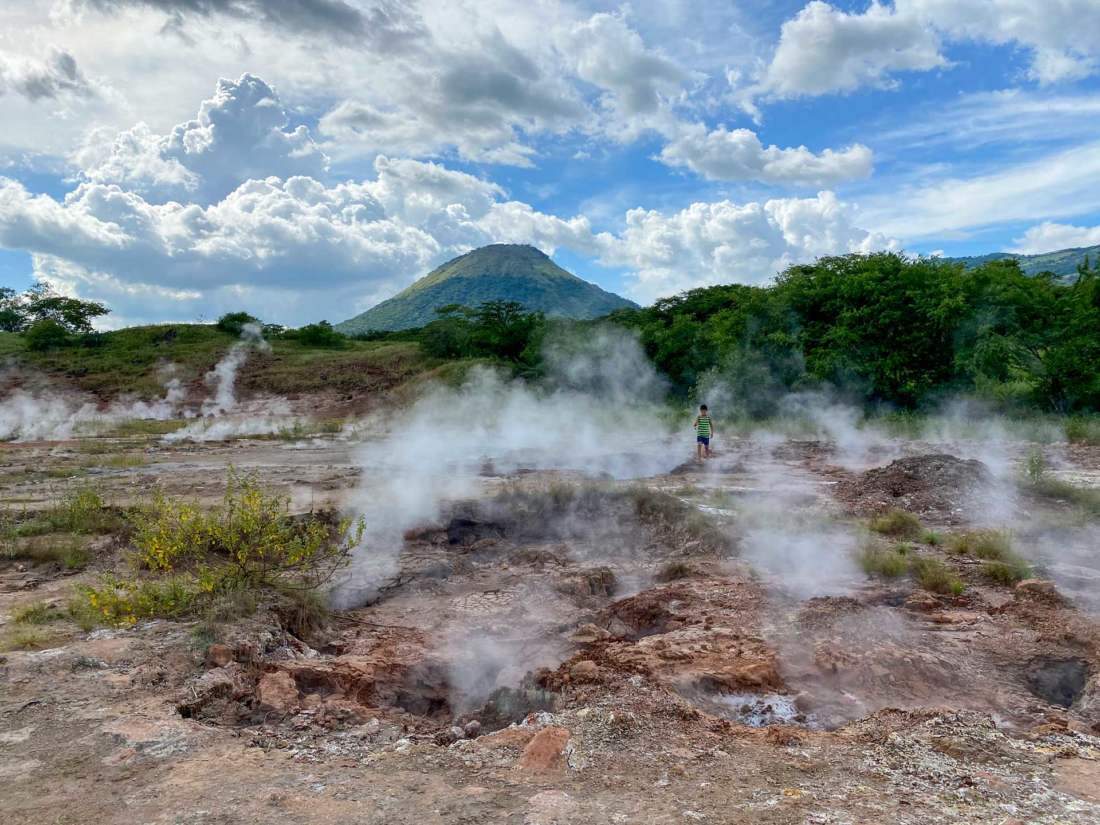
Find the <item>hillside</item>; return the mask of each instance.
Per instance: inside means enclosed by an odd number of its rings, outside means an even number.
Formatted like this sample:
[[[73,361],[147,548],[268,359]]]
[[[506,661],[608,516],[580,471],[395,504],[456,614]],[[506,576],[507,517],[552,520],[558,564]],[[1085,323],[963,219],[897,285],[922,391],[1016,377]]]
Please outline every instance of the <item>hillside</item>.
[[[1034,275],[1048,270],[1059,276],[1067,277],[1076,275],[1078,265],[1084,262],[1086,257],[1094,263],[1100,259],[1100,245],[1065,249],[1047,253],[1028,255],[1000,252],[977,256],[960,257],[951,259],[962,263],[969,268],[975,268],[991,261],[1015,258],[1019,263],[1021,268],[1026,274]]]
[[[164,395],[165,366],[171,365],[171,374],[196,393],[204,393],[203,377],[228,351],[237,338],[210,325],[188,324],[164,324],[132,327],[100,334],[94,346],[68,346],[37,353],[26,349],[22,336],[0,331],[0,361],[10,368],[0,375],[0,400],[10,386],[28,381],[57,390],[75,390],[91,394],[105,401],[127,396],[148,399]],[[269,340],[270,350],[252,352],[239,373],[238,385],[246,395],[257,393],[291,396],[320,392],[365,394],[388,391],[442,366],[440,360],[426,356],[415,342],[370,342],[346,341],[340,348],[320,348],[281,338]]]
[[[552,316],[582,319],[599,317],[618,309],[635,306],[632,302],[608,292],[566,271],[535,247],[524,245],[494,244],[471,251],[442,265],[395,296],[350,319],[338,324],[336,328],[346,334],[377,330],[398,330],[422,326],[436,319],[436,309],[453,303],[476,307],[487,300],[506,300],[521,303],[528,309]]]

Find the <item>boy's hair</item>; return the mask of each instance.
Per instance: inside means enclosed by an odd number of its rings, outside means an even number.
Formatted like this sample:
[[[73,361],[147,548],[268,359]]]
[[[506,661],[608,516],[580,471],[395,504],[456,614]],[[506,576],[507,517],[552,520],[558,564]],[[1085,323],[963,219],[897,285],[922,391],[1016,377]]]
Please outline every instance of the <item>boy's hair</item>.
[[[702,404],[699,409],[704,412],[709,410],[706,404]]]

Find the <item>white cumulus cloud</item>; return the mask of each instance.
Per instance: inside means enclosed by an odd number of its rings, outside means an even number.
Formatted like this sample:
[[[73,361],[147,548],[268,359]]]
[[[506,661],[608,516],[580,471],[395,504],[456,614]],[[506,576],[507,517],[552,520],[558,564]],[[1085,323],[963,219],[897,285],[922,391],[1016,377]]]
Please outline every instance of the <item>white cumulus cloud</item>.
[[[820,187],[834,185],[842,181],[870,176],[873,165],[873,155],[869,148],[859,143],[840,150],[826,149],[818,155],[803,146],[784,149],[774,145],[765,147],[754,132],[745,128],[728,130],[724,126],[709,131],[702,123],[681,127],[678,135],[662,149],[658,158],[667,165],[687,168],[709,180],[758,180],[766,183]]]
[[[1015,239],[1011,251],[1023,254],[1039,254],[1064,249],[1086,247],[1100,244],[1100,226],[1084,227],[1047,221],[1029,228],[1022,236]]]
[[[812,198],[786,198],[740,204],[727,201],[695,203],[671,215],[652,210],[634,209],[627,213],[625,230],[618,236],[601,236],[604,262],[627,267],[634,273],[630,295],[645,302],[686,289],[721,283],[764,283],[789,265],[827,255],[897,247],[891,240],[857,227],[851,210],[832,193],[825,190]]]
[[[155,135],[144,123],[112,137],[102,131],[93,133],[77,156],[84,179],[99,183],[114,183],[158,201],[177,199],[207,203],[225,196],[244,181],[274,175],[282,177],[297,175],[322,176],[329,162],[304,125],[289,130],[287,112],[273,89],[260,78],[245,73],[237,80],[219,80],[213,97],[203,101],[195,118],[174,127],[168,135]]]
[[[850,13],[822,0],[813,0],[782,25],[779,43],[756,84],[747,94],[785,98],[851,91],[863,87],[893,88],[900,72],[944,69],[952,64],[945,52],[946,43],[970,41],[1023,48],[1030,55],[1029,76],[1041,85],[1095,74],[1100,66],[1100,5],[1093,0],[982,0],[968,3],[957,0],[895,0],[893,5],[873,0],[864,12]]]

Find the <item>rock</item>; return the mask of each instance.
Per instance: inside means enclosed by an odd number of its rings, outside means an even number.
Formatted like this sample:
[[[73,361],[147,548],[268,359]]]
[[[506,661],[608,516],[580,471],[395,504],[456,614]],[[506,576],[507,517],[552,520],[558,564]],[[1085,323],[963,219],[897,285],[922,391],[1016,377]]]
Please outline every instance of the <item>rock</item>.
[[[298,690],[293,678],[287,673],[283,671],[266,672],[261,678],[257,688],[257,696],[260,710],[270,713],[288,715],[297,711],[299,704],[299,697]]]
[[[557,726],[549,726],[540,730],[526,745],[517,763],[518,769],[532,773],[544,773],[558,771],[565,767],[565,750],[570,738],[570,730]]]
[[[1033,578],[1023,580],[1017,583],[1014,589],[1014,595],[1018,598],[1027,598],[1054,603],[1062,603],[1062,597],[1058,592],[1054,582],[1047,580]]]
[[[462,728],[466,738],[473,739],[478,737],[481,731],[481,723],[476,720],[470,720]]]
[[[206,662],[207,666],[213,668],[226,666],[234,659],[233,654],[230,648],[223,644],[211,644],[208,648],[206,654]]]
[[[587,623],[577,628],[571,636],[571,640],[580,644],[586,644],[610,638],[612,634],[608,631],[592,623]]]
[[[917,591],[908,597],[904,603],[905,608],[909,610],[921,612],[928,612],[940,609],[940,602],[938,598],[931,594],[925,591]]]
[[[193,685],[194,691],[197,701],[190,704],[200,706],[211,699],[218,698],[238,699],[248,694],[250,690],[249,680],[239,664],[232,662],[225,666],[214,668],[203,674]]]
[[[439,731],[434,735],[433,740],[436,745],[441,746],[447,746],[457,741],[461,736],[461,728],[450,727]]]
[[[583,660],[575,663],[571,666],[569,671],[571,679],[578,682],[591,682],[598,681],[599,675],[599,668],[595,661],[587,660]]]

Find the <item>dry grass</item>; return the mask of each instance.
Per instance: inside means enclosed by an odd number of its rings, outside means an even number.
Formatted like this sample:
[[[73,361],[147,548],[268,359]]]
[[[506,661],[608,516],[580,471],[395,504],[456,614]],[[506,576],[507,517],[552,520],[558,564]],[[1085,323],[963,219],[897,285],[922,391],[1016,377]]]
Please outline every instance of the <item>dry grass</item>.
[[[57,643],[62,636],[58,632],[38,626],[28,625],[22,625],[11,628],[0,636],[0,651],[14,651],[18,650],[29,651],[46,649]]]
[[[13,611],[12,616],[12,621],[17,624],[34,625],[43,625],[64,619],[64,614],[52,604],[42,601],[38,601],[24,606]]]
[[[697,569],[689,563],[684,561],[672,561],[663,566],[656,575],[656,580],[660,582],[668,582],[690,578],[698,573]]]

